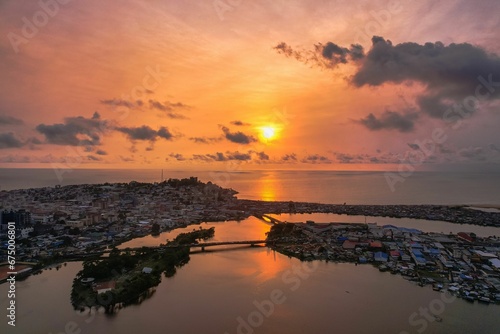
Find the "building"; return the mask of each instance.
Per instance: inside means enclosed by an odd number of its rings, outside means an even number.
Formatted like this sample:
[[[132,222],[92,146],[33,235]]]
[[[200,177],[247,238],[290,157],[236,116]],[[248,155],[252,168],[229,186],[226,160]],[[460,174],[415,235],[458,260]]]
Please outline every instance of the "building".
[[[32,226],[31,225],[31,213],[23,209],[22,210],[12,211],[6,211],[6,210],[1,213],[1,219],[0,230],[3,231],[8,229],[8,222],[15,222],[16,229],[20,229]]]

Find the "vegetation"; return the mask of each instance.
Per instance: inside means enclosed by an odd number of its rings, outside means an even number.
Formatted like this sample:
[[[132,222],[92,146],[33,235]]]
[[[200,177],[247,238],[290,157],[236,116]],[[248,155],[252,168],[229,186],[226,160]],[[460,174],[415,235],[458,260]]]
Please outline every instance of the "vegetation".
[[[156,236],[160,234],[160,225],[158,223],[154,223],[152,226],[151,233],[154,236]]]

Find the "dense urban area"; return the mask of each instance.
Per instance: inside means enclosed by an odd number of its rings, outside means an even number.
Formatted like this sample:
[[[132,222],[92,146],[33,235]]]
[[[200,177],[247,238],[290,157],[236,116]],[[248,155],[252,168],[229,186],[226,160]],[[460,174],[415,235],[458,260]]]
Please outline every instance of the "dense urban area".
[[[291,202],[269,202],[238,199],[235,190],[222,188],[214,184],[201,182],[195,177],[184,179],[171,179],[156,183],[113,183],[60,186],[0,192],[1,224],[1,246],[0,261],[5,263],[7,256],[9,222],[15,222],[17,252],[16,256],[18,276],[28,275],[50,264],[78,259],[110,249],[130,239],[208,221],[241,220],[253,215],[258,216],[285,213],[329,213],[368,216],[383,216],[401,218],[413,218],[500,227],[500,213],[480,211],[464,206],[411,205],[358,205]],[[380,270],[398,274],[421,285],[432,284],[434,289],[451,291],[470,301],[476,300],[487,303],[500,301],[500,239],[496,237],[481,238],[471,233],[446,234],[424,233],[418,230],[371,224],[318,224],[311,222],[289,224],[276,221],[268,236],[268,245],[282,253],[305,260],[319,259],[324,260],[376,264]],[[0,266],[0,280],[6,281],[6,266]],[[106,286],[101,290],[107,292],[115,287]],[[163,264],[158,271],[167,270],[167,265]],[[143,249],[143,256],[151,254]],[[100,282],[92,282],[95,288]]]

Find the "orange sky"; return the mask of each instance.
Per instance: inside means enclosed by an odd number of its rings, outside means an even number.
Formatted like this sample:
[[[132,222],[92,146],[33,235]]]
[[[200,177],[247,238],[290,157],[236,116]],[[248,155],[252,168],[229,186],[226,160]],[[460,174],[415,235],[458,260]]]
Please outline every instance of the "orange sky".
[[[352,79],[365,63],[349,61],[323,68],[312,60],[297,59],[280,54],[275,48],[282,41],[305,56],[313,54],[315,44],[331,42],[346,48],[358,42],[369,55],[372,35],[381,36],[395,45],[410,42],[421,44],[440,41],[446,46],[452,43],[468,43],[488,53],[492,59],[493,79],[500,82],[500,69],[496,67],[500,46],[495,32],[499,31],[498,2],[435,1],[241,1],[237,6],[228,1],[122,1],[118,3],[97,1],[45,1],[49,6],[44,10],[39,3],[9,0],[0,3],[0,58],[0,167],[49,167],[55,164],[76,168],[198,168],[207,169],[255,168],[392,169],[413,149],[411,144],[429,139],[436,128],[445,128],[447,140],[421,164],[445,166],[456,164],[495,166],[500,162],[498,127],[500,123],[497,94],[482,104],[466,124],[457,130],[419,109],[418,100],[433,83],[414,74],[401,82],[392,82],[390,78],[381,85],[354,85]],[[376,129],[360,122],[372,113],[379,121],[387,111],[396,111],[405,116],[415,113],[411,129],[393,128],[385,123]],[[276,136],[268,140],[262,137],[262,126],[275,127]],[[27,20],[37,32],[26,28]]]

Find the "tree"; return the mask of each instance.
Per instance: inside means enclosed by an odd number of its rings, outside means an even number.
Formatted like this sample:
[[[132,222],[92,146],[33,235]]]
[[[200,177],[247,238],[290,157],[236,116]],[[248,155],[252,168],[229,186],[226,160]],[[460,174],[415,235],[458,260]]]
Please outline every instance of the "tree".
[[[151,231],[152,235],[159,235],[160,233],[160,227],[158,223],[154,223],[152,226],[152,227]]]

